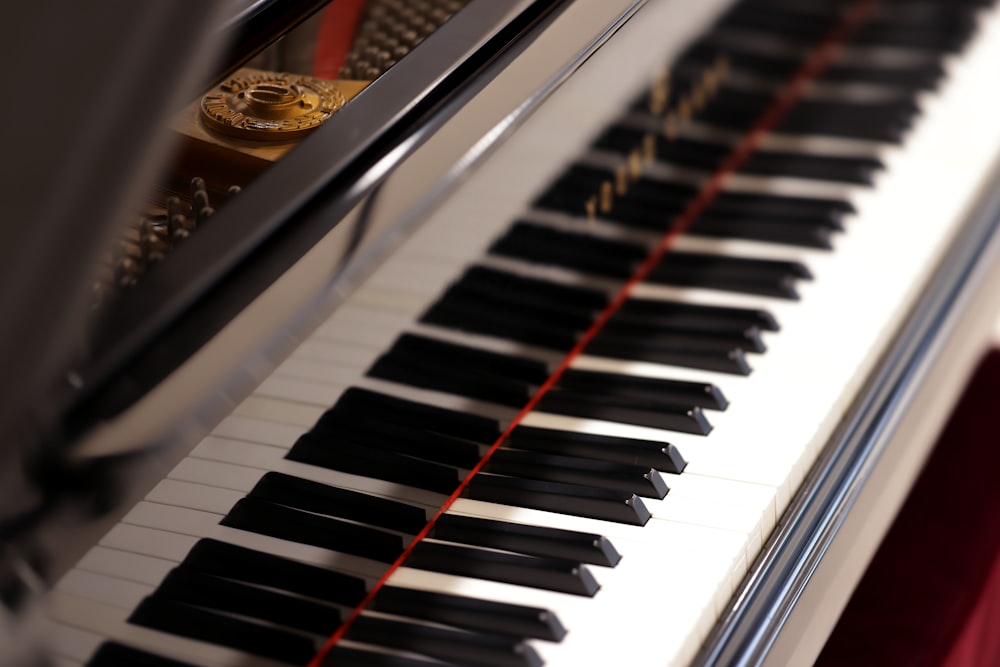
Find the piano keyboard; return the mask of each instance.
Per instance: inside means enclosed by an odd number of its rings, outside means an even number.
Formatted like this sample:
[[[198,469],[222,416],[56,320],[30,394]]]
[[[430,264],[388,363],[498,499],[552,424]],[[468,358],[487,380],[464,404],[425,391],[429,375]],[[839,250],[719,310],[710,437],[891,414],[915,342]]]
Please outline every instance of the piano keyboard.
[[[308,663],[374,586],[381,587],[322,660],[336,665],[469,665],[686,664],[694,656],[963,217],[1000,145],[991,72],[1000,55],[1000,18],[990,9],[963,55],[953,56],[972,28],[965,20],[943,21],[944,5],[899,1],[885,3],[724,188],[525,417],[519,414],[680,211],[765,106],[760,100],[793,72],[802,48],[778,29],[820,39],[831,20],[777,1],[740,4],[675,67],[679,90],[720,50],[729,54],[731,73],[719,93],[673,142],[660,141],[659,157],[611,208],[588,221],[583,205],[656,122],[644,100],[634,105],[513,218],[486,214],[524,201],[509,165],[529,165],[561,138],[550,123],[594,94],[585,77],[571,80],[392,257],[59,581],[47,601],[57,665],[255,666]],[[517,427],[399,567],[382,575],[513,420]],[[598,57],[615,58],[613,41]]]

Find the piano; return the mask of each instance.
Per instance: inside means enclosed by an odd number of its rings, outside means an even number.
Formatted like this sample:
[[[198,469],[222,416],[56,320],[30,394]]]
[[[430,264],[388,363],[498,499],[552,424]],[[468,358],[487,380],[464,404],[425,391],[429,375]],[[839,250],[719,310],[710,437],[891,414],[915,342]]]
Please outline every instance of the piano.
[[[53,351],[3,416],[5,496],[0,662],[13,665],[189,667],[525,665],[806,665],[815,658],[917,472],[989,333],[999,308],[988,287],[1000,278],[995,65],[1000,59],[1000,12],[990,1],[728,0],[474,0],[456,5],[437,27],[272,165],[244,180],[218,169],[238,185],[213,212],[194,187],[187,230],[162,260],[128,274],[85,316],[85,345],[66,329],[49,336]],[[154,148],[149,159],[112,145],[119,182],[80,216],[124,219],[142,206],[136,187],[164,155],[153,135],[287,29],[319,25],[352,3],[340,0],[301,24],[321,3],[262,2],[225,5],[198,18],[165,2],[110,22],[107,39],[138,50],[134,63],[161,63],[169,26],[188,25],[159,74],[177,89],[133,136]],[[59,207],[47,206],[31,224],[85,237]],[[64,176],[92,185],[101,180],[68,159]],[[168,226],[182,204],[160,202],[156,220]],[[106,233],[79,251],[93,262]],[[72,295],[50,289],[74,318]],[[241,47],[219,52],[219,34]]]

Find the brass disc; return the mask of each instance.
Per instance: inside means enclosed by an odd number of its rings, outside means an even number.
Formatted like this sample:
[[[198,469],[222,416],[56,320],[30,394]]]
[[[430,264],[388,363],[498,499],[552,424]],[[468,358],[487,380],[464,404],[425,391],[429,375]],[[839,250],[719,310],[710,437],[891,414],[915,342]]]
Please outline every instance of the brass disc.
[[[203,97],[200,106],[202,119],[207,128],[215,132],[244,139],[263,141],[290,141],[299,139],[320,125],[344,105],[347,99],[336,83],[303,76],[277,73],[266,73],[234,77]]]

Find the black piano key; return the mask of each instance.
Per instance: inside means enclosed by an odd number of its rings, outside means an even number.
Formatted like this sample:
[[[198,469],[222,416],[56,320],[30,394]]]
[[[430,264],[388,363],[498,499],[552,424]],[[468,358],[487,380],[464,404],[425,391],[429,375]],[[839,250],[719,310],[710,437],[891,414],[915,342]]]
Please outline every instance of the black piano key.
[[[204,610],[194,606],[154,597],[147,597],[138,606],[128,619],[130,623],[190,638],[218,644],[287,663],[304,665],[312,658],[316,650],[314,643],[310,637]]]
[[[673,83],[678,89],[686,89],[687,77],[699,77],[706,67],[713,65],[719,53],[726,53],[729,57],[731,72],[744,73],[780,84],[789,79],[801,66],[805,52],[792,55],[762,54],[727,44],[725,37],[702,42],[685,52],[674,66],[675,77]],[[898,63],[888,66],[871,63],[863,67],[835,61],[828,64],[817,80],[826,83],[841,83],[864,84],[896,88],[909,92],[934,88],[945,73],[939,63],[929,60],[924,62]]]
[[[719,388],[710,383],[680,381],[569,368],[561,376],[557,385],[561,388],[585,391],[589,390],[645,400],[661,400],[699,406],[707,409],[722,410],[726,409],[728,402]]]
[[[406,425],[400,426],[385,420],[340,410],[327,412],[321,423],[312,429],[311,433],[333,436],[336,440],[392,452],[446,465],[470,468],[479,461],[479,448],[476,444],[448,435],[432,432],[426,429]]]
[[[316,602],[202,573],[181,567],[173,570],[167,575],[154,592],[152,597],[265,621],[288,628],[325,636],[331,634],[340,626],[341,620],[339,610]]]
[[[398,483],[447,495],[455,489],[459,482],[459,476],[456,468],[441,465],[416,458],[339,440],[332,434],[306,433],[298,439],[286,456],[290,460],[297,461],[347,473]]]
[[[672,251],[648,274],[647,281],[689,287],[701,287],[792,299],[796,298],[795,280],[812,278],[808,268],[800,262],[756,259],[680,251]],[[613,278],[628,278],[646,255],[644,248],[637,244],[598,238],[592,236],[524,223],[516,223],[509,232],[492,246],[491,252],[532,262],[546,263]]]
[[[687,464],[680,453],[672,444],[612,436],[521,426],[517,426],[506,441],[507,446],[528,450],[571,456],[575,456],[628,464],[648,466],[663,472],[681,473]]]
[[[358,646],[344,646],[338,643],[326,653],[322,663],[322,667],[446,667],[446,663],[436,660],[416,658],[409,655],[403,655],[377,650],[364,649]]]
[[[379,357],[366,374],[370,376],[415,386],[447,392],[518,408],[528,402],[537,387],[547,379],[549,371],[543,362],[512,355],[502,354],[405,333],[387,353]]]
[[[395,648],[457,664],[472,667],[541,667],[542,661],[533,648],[522,640],[487,633],[462,631],[363,615],[356,620],[346,636],[353,641]]]
[[[562,327],[555,327],[544,321],[530,321],[520,318],[511,318],[497,308],[475,304],[456,304],[439,301],[432,305],[421,318],[422,322],[462,331],[500,337],[534,346],[567,352],[577,343],[577,333]]]
[[[591,355],[672,365],[739,375],[750,375],[751,368],[742,349],[737,346],[727,350],[712,351],[696,350],[683,347],[673,347],[655,343],[648,343],[632,338],[625,339],[599,333],[586,345],[585,352]]]
[[[535,407],[538,411],[556,414],[618,422],[699,435],[706,435],[713,429],[700,407],[656,401],[650,401],[562,389],[557,387],[544,394]]]
[[[449,288],[437,302],[461,308],[476,307],[488,310],[494,309],[505,314],[513,313],[525,319],[541,320],[551,327],[568,331],[577,331],[586,329],[594,319],[596,312],[592,309],[565,305],[555,301],[541,300],[527,291],[515,291],[510,289],[500,292],[482,289],[480,286],[457,283]]]
[[[753,326],[739,331],[717,331],[702,329],[675,327],[664,327],[651,323],[650,324],[630,322],[623,318],[612,317],[600,331],[600,335],[624,341],[633,340],[652,346],[657,345],[667,348],[677,348],[695,351],[714,352],[727,352],[733,349],[740,349],[746,352],[763,353],[766,348],[760,336],[760,331]]]
[[[87,667],[195,667],[194,665],[157,655],[115,642],[104,642],[87,663]]]
[[[802,279],[811,279],[811,274],[805,265],[792,261],[770,260],[681,252],[672,252],[649,273],[647,281],[655,283],[722,290],[788,299],[797,299],[796,282]]]
[[[851,36],[851,44],[865,46],[889,46],[944,51],[956,51],[966,41],[974,27],[972,17],[964,13],[947,14],[942,13],[931,23],[884,20],[877,17],[866,22]],[[810,15],[797,11],[772,7],[737,6],[725,16],[719,26],[723,28],[733,27],[759,32],[774,33],[777,37],[793,35],[802,40],[815,41],[823,39],[833,26],[834,17],[829,15]]]
[[[323,568],[211,539],[202,539],[197,542],[183,562],[184,568],[308,596],[328,602],[350,607],[356,606],[364,598],[367,589],[363,579]]]
[[[900,141],[904,131],[908,129],[919,110],[916,102],[907,96],[899,96],[883,100],[850,101],[799,99],[776,127],[775,131],[785,133],[821,134],[896,143]],[[699,122],[739,130],[748,130],[773,102],[775,96],[767,91],[753,91],[724,84],[712,100],[697,116]],[[634,111],[644,112],[648,111],[648,103],[640,100],[632,106]]]
[[[668,491],[667,486],[657,471],[651,467],[633,466],[622,464],[520,450],[501,449],[494,453],[483,470],[499,475],[541,480],[626,491],[645,497],[662,499]]]
[[[718,238],[734,238],[785,245],[830,250],[833,246],[833,230],[842,225],[839,219],[802,220],[770,219],[758,219],[762,217],[745,210],[741,213],[713,210],[710,203],[706,211],[695,219],[688,229],[689,234]],[[608,211],[601,213],[602,220],[627,226],[656,231],[664,230],[667,223],[673,220],[674,215],[667,215],[655,205],[627,197],[615,199]]]
[[[535,384],[542,384],[549,377],[549,370],[544,362],[517,356],[488,351],[414,334],[402,334],[386,354],[394,359],[420,360],[443,366],[457,366],[493,376]]]
[[[462,368],[443,367],[433,361],[407,360],[401,361],[382,355],[367,371],[368,376],[417,387],[448,393],[452,393],[479,400],[495,403],[514,408],[520,408],[529,401],[533,392],[533,386],[521,381],[485,376],[475,371]]]
[[[598,275],[627,280],[638,264],[648,255],[648,250],[639,244],[601,239],[593,236],[568,232],[529,223],[520,222],[514,224],[507,233],[492,245],[489,251],[493,254],[512,257],[530,262],[551,264]]]
[[[422,541],[416,545],[405,563],[407,567],[467,577],[507,583],[534,588],[590,597],[598,591],[599,585],[587,568],[575,562],[544,558],[429,541]]]
[[[424,321],[556,349],[570,349],[577,339],[577,333],[586,330],[594,319],[594,312],[577,309],[571,313],[555,304],[532,304],[530,292],[511,291],[502,295],[482,295],[477,288],[468,290],[468,298],[455,297],[452,290],[427,311]],[[616,314],[601,329],[603,335],[633,334],[648,342],[656,337],[658,342],[688,350],[725,351],[738,347],[750,352],[761,352],[765,349],[757,326],[747,323],[737,327],[720,317],[713,321],[685,323],[671,321],[669,317],[649,318],[639,323],[634,313]]]
[[[335,406],[328,413],[343,413],[361,415],[374,419],[384,419],[387,414],[393,415],[393,423],[402,426],[410,426],[463,439],[482,444],[491,444],[499,438],[501,432],[498,422],[494,419],[419,403],[359,388],[349,388],[342,395]],[[327,416],[323,415],[314,429],[321,429]]]
[[[739,171],[743,173],[772,176],[792,176],[801,178],[869,185],[876,172],[883,168],[883,163],[875,157],[832,156],[764,149],[758,149],[740,167]],[[680,138],[670,141],[657,134],[657,160],[686,167],[714,172],[735,148],[730,145],[702,140]],[[616,125],[608,128],[594,143],[595,148],[627,154],[642,144],[646,132],[640,129],[621,125]]]
[[[250,498],[242,498],[220,523],[229,527],[340,552],[391,564],[403,551],[403,542],[400,536],[374,529]]]
[[[917,110],[910,105],[894,109],[891,105],[868,105],[864,107],[853,107],[830,102],[818,103],[799,101],[775,127],[773,131],[785,134],[815,134],[899,144],[911,125]],[[770,103],[771,99],[766,97],[756,98],[747,94],[724,88],[698,116],[699,122],[745,132],[754,124]]]
[[[440,540],[504,550],[529,555],[611,567],[617,564],[621,557],[609,540],[603,536],[560,529],[527,525],[445,513],[438,518],[431,536]]]
[[[711,216],[704,216],[695,220],[688,230],[690,234],[715,238],[736,238],[777,244],[826,250],[833,250],[833,234],[830,229],[823,225],[808,224],[780,221],[772,222],[719,220]]]
[[[372,610],[400,616],[416,618],[467,630],[482,631],[508,636],[532,638],[558,642],[566,635],[566,630],[555,613],[546,609],[466,597],[443,593],[436,593],[387,585],[380,589],[372,604]]]
[[[686,303],[672,301],[631,298],[624,302],[614,316],[615,321],[669,325],[699,329],[730,331],[740,331],[753,328],[763,331],[777,331],[781,328],[771,313],[765,310],[759,310]]]
[[[855,211],[853,205],[844,199],[817,197],[804,197],[759,193],[724,192],[719,193],[708,205],[701,215],[719,220],[764,222],[777,220],[823,225],[833,229],[841,229],[843,216]],[[614,206],[621,206],[622,216],[629,212],[636,219],[627,221],[637,226],[661,229],[688,206],[697,193],[697,188],[691,185],[646,177],[642,177],[630,184],[627,197],[615,199]],[[602,182],[614,179],[613,171],[591,165],[575,164],[562,173],[535,204],[541,207],[565,211],[579,215],[584,214],[581,193],[597,192]]]
[[[639,497],[633,493],[539,480],[531,480],[482,473],[475,475],[463,493],[468,498],[518,507],[543,510],[558,513],[606,520],[635,525],[644,525],[651,515]]]
[[[306,511],[359,522],[370,526],[413,534],[418,533],[427,523],[426,512],[422,508],[349,490],[343,489],[277,472],[267,472],[249,493],[249,497]]]
[[[545,280],[520,275],[488,267],[476,266],[466,270],[458,284],[484,292],[502,296],[508,295],[517,300],[525,300],[542,305],[551,304],[593,312],[602,310],[611,302],[607,294],[599,290],[578,286],[565,285]]]

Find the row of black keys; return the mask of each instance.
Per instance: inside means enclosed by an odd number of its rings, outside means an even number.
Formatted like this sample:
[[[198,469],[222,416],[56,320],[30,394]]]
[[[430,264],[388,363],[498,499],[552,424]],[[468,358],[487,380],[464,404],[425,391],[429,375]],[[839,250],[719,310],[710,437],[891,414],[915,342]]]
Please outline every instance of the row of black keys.
[[[364,593],[364,582],[358,578],[203,539],[183,562],[131,615],[130,622],[300,665],[315,653],[317,640],[336,629],[342,617],[337,607],[351,608]],[[599,587],[585,565],[615,566],[620,557],[610,541],[598,535],[445,514],[406,562],[407,567],[592,597]],[[426,524],[425,509],[277,473],[267,473],[248,495],[237,503],[223,520],[223,525],[388,564],[401,554],[406,541]],[[464,664],[526,666],[539,664],[537,654],[523,642],[524,637],[557,641],[563,632],[552,612],[466,598],[390,588],[385,600],[381,593],[373,610],[448,624],[458,629],[429,628],[416,623],[367,617],[353,625],[348,637],[361,643],[391,634],[376,643]],[[438,447],[443,459],[470,457],[475,443],[485,444],[500,434],[495,421],[352,388],[292,449],[289,458],[331,468],[323,453],[335,455],[337,468],[384,479],[384,473],[357,469],[354,454],[368,456],[374,466],[393,458],[390,451],[371,452],[341,445],[348,442],[380,442],[403,449],[422,442],[421,456]],[[645,496],[660,497],[667,491],[657,471],[600,459],[650,460],[665,470],[679,471],[684,465],[676,450],[664,444],[520,427],[511,442],[526,449],[501,452],[496,462],[499,470],[524,468],[531,475],[583,475],[606,486],[642,484]],[[649,516],[634,493],[595,489],[588,493],[580,485],[509,478],[494,471],[471,485],[469,496],[500,503],[595,516],[642,525]],[[392,665],[396,667],[424,664],[355,649],[339,649],[334,664]],[[108,644],[108,661],[132,649]],[[588,469],[587,460],[565,454],[594,454]],[[261,627],[257,621],[276,623],[282,627]],[[419,460],[407,457],[404,462],[412,468]],[[383,417],[394,414],[391,425]]]
[[[913,94],[934,88],[943,76],[941,56],[962,47],[975,25],[975,11],[991,0],[972,0],[968,2],[924,3],[907,9],[896,3],[879,3],[879,14],[851,38],[852,45],[918,49],[909,60],[888,65],[830,63],[819,78],[819,83],[871,84],[879,92],[867,102],[808,99],[800,100],[776,130],[793,134],[815,132],[819,127],[825,135],[898,143],[919,111]],[[763,91],[725,85],[699,115],[698,122],[732,130],[746,130],[774,98],[767,85],[780,86],[801,67],[806,48],[811,47],[847,3],[837,2],[805,5],[801,2],[774,1],[741,3],[723,19],[709,38],[696,43],[684,52],[672,69],[672,90],[679,95],[696,86],[703,72],[713,65],[720,53],[725,53],[734,77],[747,77],[758,85],[763,84]],[[883,165],[877,158],[863,155],[852,156],[805,155],[767,148],[758,150],[740,170],[745,173],[764,175],[794,174],[798,178],[866,184]],[[724,142],[690,139],[668,142],[661,138],[658,143],[658,158],[665,163],[713,171],[732,148]],[[607,129],[594,145],[599,149],[625,153],[639,147],[644,130],[622,122]],[[767,46],[778,51],[760,51],[745,47],[731,37],[734,31],[738,35],[768,33]],[[801,241],[823,246],[829,237],[820,229]],[[698,223],[707,234],[713,234],[714,218],[710,213]],[[642,96],[633,106],[641,116],[649,107],[649,98]]]
[[[204,539],[133,615],[132,622],[300,664],[313,657],[317,641],[340,625],[339,607],[353,607],[365,593],[361,579]],[[638,523],[645,521],[638,495],[661,497],[667,490],[656,470],[679,472],[684,462],[670,445],[520,427],[492,461],[490,471],[468,489],[470,497],[572,513],[589,506],[599,517]],[[290,451],[288,458],[447,493],[457,482],[455,468],[469,467],[500,433],[496,422],[353,389]],[[463,664],[534,665],[540,661],[522,638],[559,639],[565,631],[550,612],[492,602],[386,587],[375,600],[373,610],[441,623],[457,630],[366,616],[353,626],[349,637]],[[619,555],[605,538],[446,515],[437,523],[432,541],[421,544],[408,566],[590,595],[597,589],[582,563],[613,566]],[[426,519],[423,509],[270,473],[224,520],[227,525],[390,562],[401,552],[403,535],[415,533]],[[565,350],[607,301],[605,294],[474,268],[425,314],[424,321]],[[758,331],[777,329],[777,322],[764,312],[632,300],[592,345],[592,353],[747,373],[742,351],[762,352]],[[434,373],[427,359],[454,360],[455,346],[409,335],[400,339],[372,369],[374,375],[453,390],[509,405],[520,405],[546,372],[539,363],[461,349],[462,366],[476,371],[458,377]],[[696,232],[825,247],[850,208],[844,202],[727,194],[714,201]],[[710,386],[640,382],[573,371],[554,393],[555,410],[575,415],[580,406],[634,410],[637,403],[725,408],[724,398]],[[493,252],[617,278],[627,275],[638,258],[635,248],[522,224],[494,246]],[[698,285],[794,298],[794,281],[809,276],[803,266],[721,260],[713,266],[707,257],[684,257],[652,278],[669,284]],[[882,165],[870,158],[815,158],[770,152],[757,153],[745,171],[864,183]],[[609,216],[631,226],[657,228],[693,194],[691,187],[643,179]],[[561,210],[611,175],[590,166],[572,168],[538,203]],[[877,139],[897,139],[916,109],[904,102],[892,108],[854,110],[849,126],[878,119]],[[660,146],[663,159],[686,166],[712,170],[727,148],[688,141]],[[742,127],[760,104],[750,96],[726,90],[705,120],[724,127]],[[109,642],[90,664],[172,667],[180,664]],[[404,667],[428,662],[338,646],[330,656],[333,664]],[[815,131],[821,116],[825,133],[845,134],[844,122],[829,123],[830,110],[804,108],[786,122],[785,131]],[[722,24],[745,29],[783,24],[787,13],[777,9],[762,17],[755,2],[754,16],[732,11]],[[916,31],[877,27],[864,34],[927,48],[952,48],[952,42],[927,41]],[[609,129],[595,146],[623,152],[636,147],[637,131],[623,124]],[[297,628],[301,634],[241,621],[212,609]],[[915,88],[933,85],[940,72],[931,65],[909,82]],[[685,355],[721,352],[728,362],[684,362]],[[697,420],[674,409],[668,428],[697,424]],[[735,57],[734,67],[750,66],[759,74],[769,64]],[[859,73],[833,69],[830,80],[859,80]],[[686,260],[700,270],[697,279],[678,267]],[[508,553],[481,551],[465,545],[494,547]],[[609,493],[573,496],[584,488]],[[538,247],[558,248],[554,254],[539,253]],[[313,599],[282,596],[277,589]]]
[[[640,497],[661,498],[668,492],[660,472],[680,473],[685,463],[676,449],[666,443],[520,426],[463,493],[471,499],[640,525],[649,517]],[[497,422],[353,388],[306,434],[300,437],[286,457],[295,461],[446,494],[453,492],[465,470],[478,462],[483,447],[493,443],[469,439],[467,416],[494,426]],[[428,417],[435,419],[433,425],[425,422]]]
[[[305,664],[315,655],[319,643],[339,628],[345,611],[358,604],[366,593],[363,579],[211,540],[200,540],[182,564],[170,572],[155,593],[139,604],[130,621],[179,635],[228,646],[292,664]],[[544,609],[385,585],[370,610],[393,615],[394,619],[364,615],[353,624],[348,638],[358,642],[368,642],[462,664],[532,667],[541,664],[536,652],[523,642],[527,638],[558,641],[567,633],[557,617]],[[92,667],[174,667],[182,664],[109,642],[91,660]],[[330,664],[393,667],[422,667],[430,662],[340,646],[328,658]],[[432,628],[403,620],[414,617],[441,625]],[[236,616],[263,622],[247,622]],[[607,555],[617,556],[609,546]]]
[[[627,300],[586,347],[586,353],[607,357],[669,364],[746,375],[750,370],[744,353],[766,351],[760,333],[778,330],[777,322],[766,310],[712,306],[681,302],[632,298]],[[422,322],[452,329],[499,337],[564,353],[571,349],[590,325],[596,313],[607,307],[609,295],[599,290],[561,284],[478,266],[469,269],[421,317]]]

